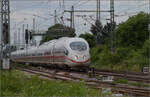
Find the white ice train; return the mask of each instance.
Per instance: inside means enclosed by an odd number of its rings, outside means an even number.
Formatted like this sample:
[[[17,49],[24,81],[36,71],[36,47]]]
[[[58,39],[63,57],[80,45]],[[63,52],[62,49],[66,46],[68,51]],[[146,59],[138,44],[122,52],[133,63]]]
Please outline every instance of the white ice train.
[[[57,40],[52,40],[41,45],[36,47],[31,47],[27,49],[21,50],[16,51],[11,53],[11,60],[14,62],[18,62],[34,64],[39,63],[45,65],[55,65],[60,67],[77,68],[85,68],[89,67],[90,63],[89,45],[88,44],[84,39],[80,38],[76,38],[62,37],[64,38],[55,39]]]

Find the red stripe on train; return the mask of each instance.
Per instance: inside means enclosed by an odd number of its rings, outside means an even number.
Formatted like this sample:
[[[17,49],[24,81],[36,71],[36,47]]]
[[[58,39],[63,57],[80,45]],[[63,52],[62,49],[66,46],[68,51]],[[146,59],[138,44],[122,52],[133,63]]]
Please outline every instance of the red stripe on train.
[[[34,58],[32,57],[36,58],[34,57],[42,58],[40,57],[49,58],[64,58],[74,63],[86,63],[90,61],[90,59],[89,59],[85,61],[76,61],[71,59],[71,58],[64,56],[31,56],[33,57],[29,56],[31,57],[23,57],[26,58]]]
[[[50,58],[64,58],[68,60],[73,62],[74,63],[85,63],[89,61],[91,60],[89,59],[85,61],[79,61],[81,62],[73,60],[71,58],[63,56],[45,56],[43,57]]]
[[[85,61],[82,61],[78,62],[80,61],[75,61],[67,57],[65,58],[73,62],[74,63],[87,63],[87,62],[91,60],[89,59]]]

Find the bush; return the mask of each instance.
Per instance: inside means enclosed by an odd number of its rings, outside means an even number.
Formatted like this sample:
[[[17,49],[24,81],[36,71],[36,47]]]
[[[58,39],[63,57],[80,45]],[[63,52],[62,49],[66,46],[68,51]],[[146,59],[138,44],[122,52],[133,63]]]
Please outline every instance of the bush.
[[[111,63],[111,56],[110,51],[104,50],[99,54],[98,59],[99,57],[98,62],[98,64],[101,65],[106,65]]]
[[[148,57],[146,58],[150,58],[150,57],[149,53],[150,55],[149,49],[150,51],[149,45],[150,47],[150,39],[147,39],[145,42],[142,50],[144,50],[142,52],[143,56]]]
[[[92,48],[90,52],[91,52],[91,63],[94,64],[98,61],[98,55],[101,50],[99,46]]]
[[[142,70],[144,66],[148,66],[149,62],[149,59],[146,57],[142,55],[141,49],[137,50],[139,51],[134,51],[128,55],[126,59],[126,63],[128,64],[130,70],[131,69],[141,71]]]
[[[85,82],[74,83],[74,82],[67,81],[65,82],[57,80],[52,80],[40,79],[38,76],[24,75],[24,73],[20,71],[14,70],[10,70],[12,71],[2,71],[1,74],[0,78],[1,80],[1,94],[0,96],[28,96],[26,97],[33,96],[100,96],[100,92],[94,89],[88,88],[87,87]]]
[[[149,57],[147,57],[145,52],[148,52],[146,51],[147,49],[145,45],[143,48],[144,49],[138,49],[136,50],[131,47],[129,48],[119,47],[121,48],[116,48],[116,53],[112,55],[111,56],[110,50],[107,46],[101,45],[102,46],[97,46],[91,49],[91,64],[95,65],[94,66],[94,67],[104,69],[104,68],[107,69],[124,70],[126,69],[128,71],[141,71],[144,66],[148,66],[149,61]],[[126,65],[126,66],[124,65],[125,63]]]
[[[148,20],[149,14],[143,13],[145,12],[141,12],[135,16],[130,17],[127,21],[119,25],[119,26],[116,31],[117,35],[116,38],[117,36],[117,44],[120,46],[126,47],[133,46],[136,48],[140,48],[142,47],[144,42],[149,38],[149,33],[147,28],[148,28],[149,21]]]

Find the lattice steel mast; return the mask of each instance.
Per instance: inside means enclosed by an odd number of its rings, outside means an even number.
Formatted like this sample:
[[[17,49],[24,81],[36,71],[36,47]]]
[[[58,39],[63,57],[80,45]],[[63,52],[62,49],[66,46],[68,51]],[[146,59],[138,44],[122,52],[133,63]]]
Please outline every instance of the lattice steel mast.
[[[2,23],[1,30],[2,28],[1,32],[2,30],[1,35],[2,51],[3,49],[4,46],[5,48],[8,44],[9,47],[10,43],[10,13],[9,0],[1,0],[0,3],[1,1],[0,5],[1,3],[1,25]],[[9,58],[9,55],[7,51],[3,51],[2,52],[2,58]]]
[[[1,0],[1,10],[2,12],[1,16],[2,28],[2,41],[5,45],[10,43],[10,37],[9,39],[10,35],[10,14],[9,16],[10,12],[9,5],[9,0]]]

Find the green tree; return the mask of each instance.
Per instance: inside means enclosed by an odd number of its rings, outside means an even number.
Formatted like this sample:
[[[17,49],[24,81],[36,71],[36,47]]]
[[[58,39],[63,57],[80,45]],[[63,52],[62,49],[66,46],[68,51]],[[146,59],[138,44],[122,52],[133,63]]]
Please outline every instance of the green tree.
[[[148,58],[150,58],[150,54],[149,56],[150,52],[149,53],[150,48],[150,39],[147,39],[144,44],[143,49],[142,47],[143,51],[142,53],[144,54],[142,55]]]
[[[41,44],[47,41],[58,38],[63,37],[72,37],[76,36],[75,31],[75,29],[68,27],[62,24],[56,24],[48,28],[48,31],[47,31],[45,36],[43,36],[41,41],[40,44]]]
[[[100,34],[103,29],[103,26],[101,22],[97,20],[96,19],[95,25],[92,25],[91,27],[91,31],[93,34],[93,35],[97,36],[98,34],[99,32]]]
[[[120,24],[116,32],[117,34],[117,44],[120,46],[126,47],[127,46],[131,46],[137,48],[141,48],[143,45],[145,41],[146,40],[147,40],[149,36],[148,33],[148,17],[149,15],[143,12],[141,12],[135,16],[130,17],[126,22]]]
[[[86,34],[80,34],[80,36],[78,37],[84,38],[88,43],[91,49],[92,48],[96,45],[96,40],[94,36],[95,35],[93,35],[89,33],[84,33]]]
[[[40,44],[44,44],[42,43],[52,40],[53,38],[47,35],[41,38],[43,39],[40,41]]]
[[[102,33],[101,33],[103,29],[103,26],[101,22],[97,20],[96,19],[95,25],[92,25],[91,27],[91,31],[96,38],[96,42],[100,44],[101,44],[103,40],[102,37]]]
[[[112,29],[115,29],[116,25],[115,21],[113,24],[109,23],[108,23],[103,27],[103,31],[102,31],[105,38],[110,37],[111,33],[111,26],[113,25],[114,28]]]
[[[101,22],[97,20],[95,23],[96,24],[91,26],[91,31],[93,34],[94,36],[95,34],[96,39],[98,44],[104,44],[106,41],[106,37],[107,39],[110,38],[111,32],[111,25],[112,24],[108,23],[103,27],[102,23]],[[113,24],[114,26],[115,29],[115,23]]]
[[[106,24],[103,28],[103,32],[106,33],[105,43],[100,45],[98,45],[91,49],[91,64],[97,68],[107,69],[122,70],[128,69],[126,70],[133,71],[141,71],[142,68],[149,65],[150,58],[149,53],[149,47],[150,43],[148,29],[148,20],[149,14],[143,13],[145,12],[140,12],[140,13],[136,15],[131,17],[126,21],[120,24],[119,25],[115,30],[116,34],[117,34],[116,41],[117,45],[115,48],[115,54],[111,55],[110,48],[110,42],[111,28],[110,30],[111,25],[110,23]],[[123,64],[126,64],[126,68],[125,67]]]

